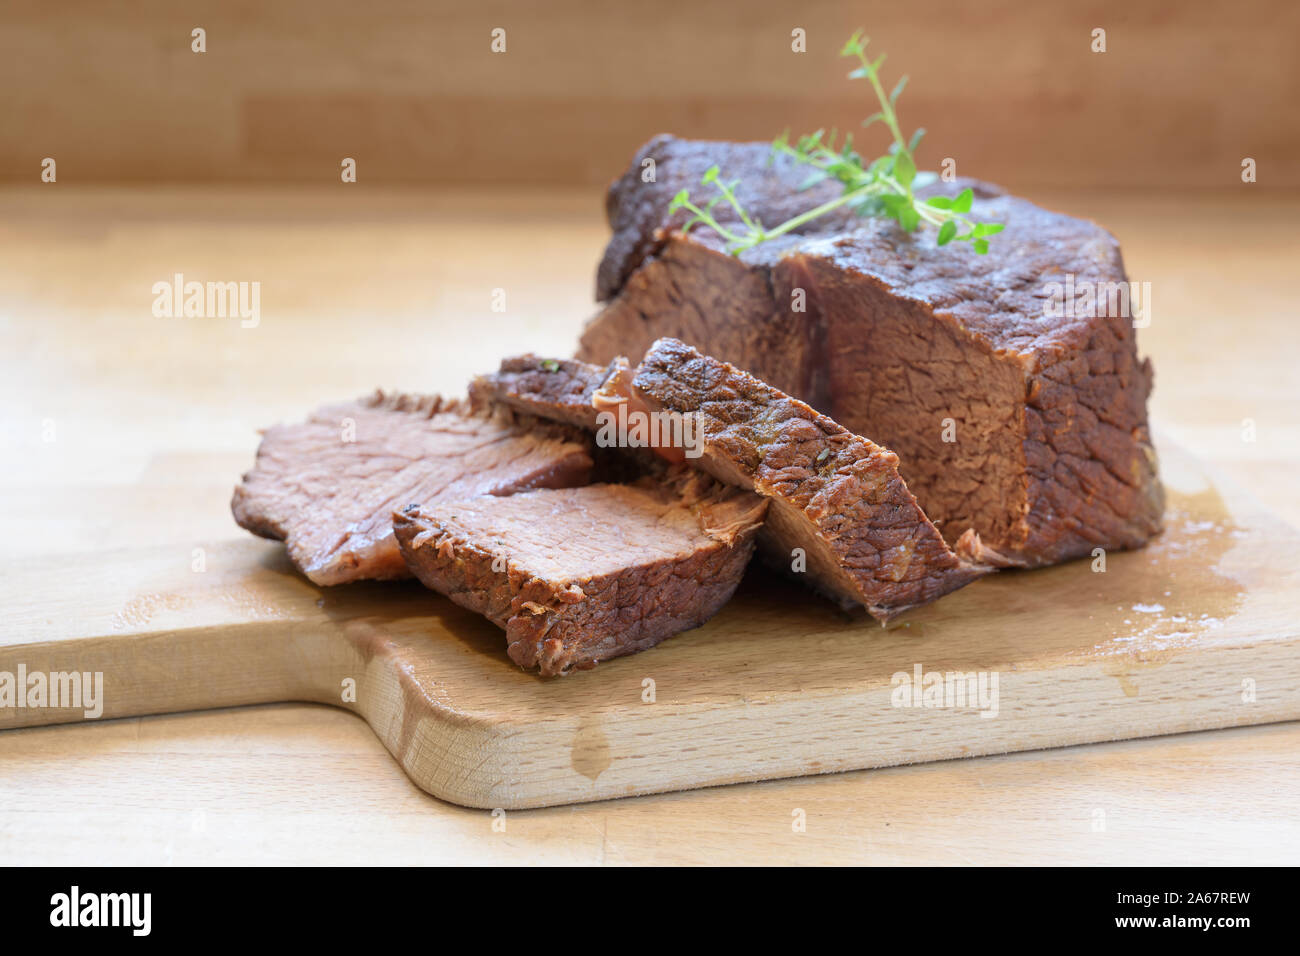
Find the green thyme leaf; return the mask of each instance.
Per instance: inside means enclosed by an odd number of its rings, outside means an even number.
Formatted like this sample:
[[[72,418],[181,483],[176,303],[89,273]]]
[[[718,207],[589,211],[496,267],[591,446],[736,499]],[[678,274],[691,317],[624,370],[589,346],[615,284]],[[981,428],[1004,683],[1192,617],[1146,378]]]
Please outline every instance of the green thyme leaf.
[[[827,179],[830,174],[824,170],[817,170],[807,176],[797,188],[800,191],[804,191],[821,182]]]
[[[899,151],[895,158],[894,169],[894,177],[901,186],[910,187],[916,176],[916,169],[911,154],[906,151]]]
[[[906,74],[899,79],[889,97],[889,101],[891,106],[895,104],[906,86],[909,78]]]

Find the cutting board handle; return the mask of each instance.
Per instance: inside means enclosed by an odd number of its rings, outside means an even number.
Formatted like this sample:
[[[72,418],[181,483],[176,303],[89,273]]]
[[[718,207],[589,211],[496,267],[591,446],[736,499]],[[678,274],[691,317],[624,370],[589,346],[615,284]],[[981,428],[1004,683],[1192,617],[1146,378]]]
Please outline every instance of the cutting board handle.
[[[365,681],[368,659],[374,657],[375,633],[363,620],[323,626],[299,622],[194,628],[156,633],[122,633],[64,642],[0,645],[0,729],[286,701],[310,701],[348,707],[358,700],[357,685]]]

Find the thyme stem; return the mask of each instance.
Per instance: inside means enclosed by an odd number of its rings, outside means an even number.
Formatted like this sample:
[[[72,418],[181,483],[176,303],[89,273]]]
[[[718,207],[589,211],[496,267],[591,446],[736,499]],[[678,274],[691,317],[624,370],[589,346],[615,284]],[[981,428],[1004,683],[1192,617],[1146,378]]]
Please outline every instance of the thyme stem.
[[[716,231],[727,243],[728,251],[735,255],[794,230],[847,204],[861,215],[884,216],[896,220],[905,231],[914,232],[923,224],[937,228],[936,244],[941,246],[953,241],[969,241],[977,255],[988,252],[988,237],[1002,231],[1003,224],[974,222],[967,216],[974,197],[968,188],[955,197],[933,196],[921,202],[913,193],[918,177],[913,153],[924,131],[917,129],[909,143],[899,123],[895,104],[908,79],[905,75],[888,96],[878,76],[885,55],[871,61],[865,53],[869,40],[858,30],[841,49],[841,55],[855,57],[860,65],[848,74],[850,79],[867,78],[881,109],[863,122],[864,127],[883,120],[893,139],[887,154],[865,165],[848,135],[837,149],[834,130],[827,139],[822,130],[801,138],[792,146],[784,134],[773,142],[773,155],[784,155],[814,170],[803,189],[832,176],[843,185],[842,194],[768,229],[745,209],[734,192],[739,181],[724,182],[717,166],[711,167],[701,179],[701,185],[711,185],[717,194],[704,208],[692,202],[689,190],[679,191],[668,208],[670,213],[684,208],[693,214],[683,228],[686,232],[699,222]],[[718,201],[725,201],[740,217],[739,227],[725,228],[713,215],[712,210]]]

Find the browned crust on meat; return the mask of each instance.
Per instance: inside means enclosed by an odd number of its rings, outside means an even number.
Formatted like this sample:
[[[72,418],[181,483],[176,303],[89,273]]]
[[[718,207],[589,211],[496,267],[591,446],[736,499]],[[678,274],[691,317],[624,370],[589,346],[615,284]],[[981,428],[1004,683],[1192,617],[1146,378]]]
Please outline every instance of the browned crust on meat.
[[[1164,500],[1145,409],[1153,378],[1150,362],[1139,358],[1133,322],[1127,315],[1111,314],[1102,290],[1128,281],[1117,240],[1094,223],[1044,209],[984,182],[936,183],[925,190],[950,195],[968,186],[975,194],[973,218],[1008,225],[983,257],[962,243],[937,248],[931,229],[908,234],[886,219],[814,219],[803,233],[730,257],[707,228],[680,233],[681,220],[667,213],[671,194],[709,165],[746,170],[746,206],[770,223],[783,202],[816,203],[780,170],[750,176],[765,144],[690,142],[659,136],[644,146],[609,196],[612,234],[601,269],[602,311],[584,328],[577,357],[600,364],[617,351],[634,353],[659,336],[675,337],[753,374],[897,451],[908,486],[951,544],[973,559],[1010,566],[1040,566],[1107,549],[1138,548],[1161,530]],[[1079,289],[1095,287],[1070,317],[1045,317],[1046,287],[1069,276]],[[642,183],[637,174],[643,158],[657,159],[658,183]],[[804,292],[803,313],[792,308],[789,293]],[[948,421],[956,425],[957,439],[941,437]]]
[[[631,368],[626,357],[617,357],[602,367],[571,359],[551,359],[529,353],[503,359],[497,372],[479,376],[470,385],[470,395],[475,407],[505,406],[522,414],[574,425],[596,433],[602,429],[598,415],[609,409],[602,399],[611,382],[630,380]],[[594,461],[592,481],[627,483],[648,475],[663,477],[666,461],[649,449],[603,445],[598,440],[592,452]]]
[[[622,176],[609,185],[606,202],[607,217],[613,233],[598,268],[596,294],[598,302],[611,299],[635,271],[656,250],[660,237],[685,224],[690,214],[683,209],[672,215],[667,211],[678,190],[687,189],[698,195],[701,191],[700,180],[708,168],[718,162],[719,151],[725,151],[727,179],[739,179],[736,189],[739,202],[752,214],[768,224],[780,223],[835,196],[840,188],[833,182],[824,182],[804,191],[798,188],[807,177],[807,169],[783,156],[773,156],[769,143],[731,143],[685,140],[662,134],[644,144]],[[821,233],[848,222],[853,214],[844,208],[810,223],[798,232]],[[720,203],[712,210],[721,224],[735,223],[739,217],[727,203]],[[647,161],[654,161],[654,178],[647,178]]]
[[[445,397],[435,393],[423,394],[389,391],[378,388],[368,396],[358,399],[357,404],[372,409],[407,413],[428,418],[440,413],[451,412],[468,413],[469,409],[463,399]]]
[[[741,370],[700,353],[675,339],[657,341],[640,365],[633,383],[638,395],[649,405],[699,417],[706,442],[701,465],[723,481],[744,484],[774,501],[763,536],[766,553],[779,565],[789,570],[801,548],[808,562],[806,578],[845,605],[860,604],[882,621],[957,588],[991,570],[958,559],[923,512],[897,472],[898,456]]]
[[[862,605],[882,621],[955,588],[992,569],[958,559],[923,513],[897,472],[898,457],[751,375],[668,338],[656,343],[633,375],[622,361],[601,367],[570,360],[549,363],[547,375],[533,371],[543,360],[533,356],[505,361],[502,372],[479,379],[482,393],[525,409],[567,421],[592,420],[589,408],[615,400],[619,391],[630,402],[648,409],[702,414],[703,457],[691,463],[727,483],[755,491],[773,500],[760,541],[771,561],[789,572],[795,547],[802,549],[807,571],[797,577],[845,605]]]
[[[505,631],[509,657],[520,666],[552,677],[645,649],[707,620],[731,598],[751,555],[767,502],[756,496],[720,486],[703,476],[679,473],[663,483],[647,479],[633,486],[603,484],[551,492],[528,492],[514,498],[513,507],[535,497],[555,526],[553,547],[559,549],[593,519],[584,511],[578,527],[568,527],[562,501],[583,500],[610,522],[635,520],[639,508],[660,509],[669,507],[694,514],[698,527],[693,544],[685,553],[667,555],[629,553],[627,565],[598,573],[538,573],[535,561],[518,540],[493,541],[457,516],[469,503],[445,503],[432,507],[410,506],[393,514],[395,533],[406,561],[424,584],[492,621]],[[478,500],[477,508],[491,508],[493,503]]]
[[[529,353],[503,359],[497,372],[477,377],[470,385],[470,397],[476,407],[486,407],[494,403],[503,403],[516,411],[570,424],[593,431],[597,428],[598,409],[593,398],[613,372],[628,367],[627,358],[617,357],[603,367],[596,367],[584,362],[568,359],[550,359]]]

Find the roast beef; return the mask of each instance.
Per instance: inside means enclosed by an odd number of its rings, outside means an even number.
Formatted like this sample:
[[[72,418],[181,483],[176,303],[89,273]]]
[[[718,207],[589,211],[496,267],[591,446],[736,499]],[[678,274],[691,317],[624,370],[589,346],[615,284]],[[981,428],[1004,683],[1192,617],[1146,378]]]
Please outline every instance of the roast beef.
[[[499,373],[478,379],[475,390],[527,412],[602,428],[600,441],[630,442],[633,429],[604,431],[605,423],[668,413],[693,424],[673,430],[667,423],[646,432],[660,454],[705,470],[728,484],[754,491],[771,501],[760,542],[770,561],[846,606],[862,606],[882,621],[957,588],[991,569],[958,559],[925,515],[899,475],[897,456],[743,371],[701,354],[677,340],[665,339],[654,344],[634,373],[619,359],[604,367],[525,356],[505,360]],[[620,402],[630,406],[621,417],[615,411]],[[595,417],[601,410],[610,413],[603,421]]]
[[[644,145],[624,175],[610,186],[606,199],[606,214],[614,232],[600,263],[597,276],[597,300],[610,300],[631,276],[660,246],[659,229],[682,226],[691,215],[683,210],[670,219],[666,211],[671,200],[681,189],[688,189],[696,199],[705,200],[714,195],[699,182],[710,166],[720,164],[725,181],[736,181],[736,197],[747,210],[756,211],[764,222],[772,226],[837,196],[839,189],[834,182],[824,182],[801,192],[798,187],[808,176],[808,169],[783,156],[774,156],[767,143],[739,143],[684,140],[661,134]],[[794,233],[814,233],[839,228],[851,222],[854,215],[845,207],[810,222]],[[713,215],[722,225],[735,225],[739,220],[737,212],[725,202],[713,207]]]
[[[519,665],[552,676],[647,648],[671,636],[702,624],[722,607],[737,587],[754,547],[754,533],[763,520],[766,502],[752,494],[718,485],[699,472],[674,468],[664,478],[646,477],[634,484],[595,484],[579,488],[525,492],[507,497],[411,504],[392,516],[404,558],[423,583],[494,622],[505,631],[509,657]]]
[[[612,185],[607,206],[614,233],[598,272],[598,297],[607,302],[583,333],[578,358],[599,364],[649,348],[658,337],[673,336],[765,380],[898,453],[900,472],[926,513],[964,554],[978,562],[1035,567],[1103,549],[1138,547],[1160,530],[1164,499],[1148,429],[1146,403],[1152,384],[1152,366],[1138,357],[1132,319],[1114,307],[1127,279],[1117,241],[1093,223],[1047,211],[986,184],[964,181],[931,187],[948,195],[968,186],[976,193],[971,217],[1007,225],[983,257],[961,242],[938,248],[932,230],[906,234],[890,220],[831,217],[811,221],[800,233],[731,257],[715,232],[697,225],[688,235],[676,230],[684,215],[668,216],[670,198],[683,186],[707,199],[697,174],[715,162],[725,178],[741,176],[747,208],[770,226],[822,200],[829,184],[799,193],[806,170],[782,161],[765,165],[765,144],[691,143],[660,136],[642,148],[626,175]],[[1077,290],[1064,312],[1049,315],[1046,306],[1063,286]],[[656,180],[646,183],[638,174],[647,158],[655,159]]]
[[[503,358],[497,372],[475,378],[468,387],[471,400],[476,406],[485,407],[501,404],[530,415],[573,425],[593,432],[597,430],[600,408],[597,396],[617,373],[631,371],[627,358],[619,355],[603,366],[570,359],[551,359],[531,354]]]
[[[592,467],[590,435],[576,429],[522,417],[504,408],[473,410],[465,403],[426,396],[376,393],[367,399],[320,408],[301,424],[273,426],[265,431],[254,466],[235,490],[231,506],[237,523],[256,534],[285,541],[290,559],[311,581],[327,586],[365,578],[389,579],[410,576],[392,535],[392,510],[413,501],[427,504],[477,495],[507,495],[526,489],[567,487],[586,483]]]

